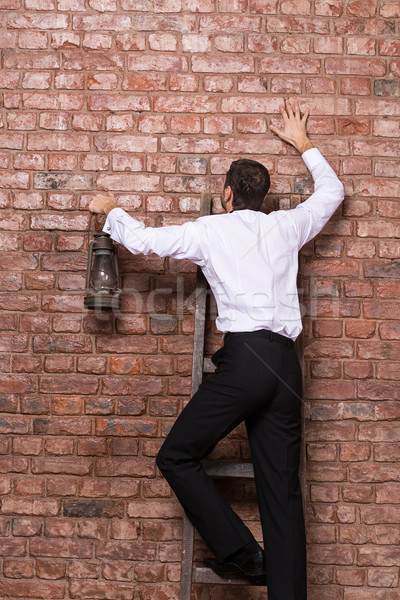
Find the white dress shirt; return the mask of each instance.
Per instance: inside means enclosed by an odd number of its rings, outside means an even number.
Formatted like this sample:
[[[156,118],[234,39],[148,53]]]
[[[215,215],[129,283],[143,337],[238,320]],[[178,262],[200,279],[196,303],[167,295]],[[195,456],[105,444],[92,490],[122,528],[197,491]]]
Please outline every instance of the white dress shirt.
[[[177,259],[188,259],[201,267],[216,300],[218,312],[215,325],[222,332],[252,331],[265,328],[295,340],[302,330],[302,326],[297,287],[298,252],[301,247],[318,234],[343,200],[344,196],[343,186],[333,170],[317,148],[311,148],[301,155],[310,172],[315,183],[314,192],[307,200],[291,210],[278,210],[268,214],[249,209],[243,209],[221,214],[203,216],[183,224],[153,228],[130,216],[121,208],[114,208],[108,214],[103,231],[110,234],[111,238],[126,247],[131,253],[148,255],[154,253],[161,257],[170,256]]]

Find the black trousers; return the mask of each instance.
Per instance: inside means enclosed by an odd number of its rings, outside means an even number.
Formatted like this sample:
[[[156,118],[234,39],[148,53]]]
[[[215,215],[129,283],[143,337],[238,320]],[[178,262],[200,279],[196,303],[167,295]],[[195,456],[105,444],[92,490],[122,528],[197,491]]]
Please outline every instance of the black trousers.
[[[174,424],[157,457],[157,465],[171,486],[191,521],[216,557],[222,560],[253,539],[253,535],[216,488],[211,478],[205,474],[200,461],[210,453],[219,441],[244,420],[246,425],[251,451],[266,555],[268,595],[269,600],[306,600],[306,552],[304,519],[299,474],[301,425],[302,379],[301,369],[292,340],[263,329],[251,332],[229,332],[225,335],[224,345],[210,357],[217,370],[201,384]]]

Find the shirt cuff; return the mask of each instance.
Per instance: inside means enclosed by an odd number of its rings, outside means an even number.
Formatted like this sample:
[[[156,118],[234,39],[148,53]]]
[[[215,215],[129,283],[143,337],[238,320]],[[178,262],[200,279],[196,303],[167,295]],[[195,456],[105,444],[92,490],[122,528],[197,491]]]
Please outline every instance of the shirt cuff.
[[[113,227],[118,216],[122,217],[122,215],[126,214],[124,210],[123,209],[119,207],[114,207],[108,214],[104,225],[102,231],[109,234],[110,235],[112,235]]]
[[[307,150],[301,155],[307,167],[310,171],[313,167],[322,162],[326,162],[326,160],[318,149],[314,147]]]

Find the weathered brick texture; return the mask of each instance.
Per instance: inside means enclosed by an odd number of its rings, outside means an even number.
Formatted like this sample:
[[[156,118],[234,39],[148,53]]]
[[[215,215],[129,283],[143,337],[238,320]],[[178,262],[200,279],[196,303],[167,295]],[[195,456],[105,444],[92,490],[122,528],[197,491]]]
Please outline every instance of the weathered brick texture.
[[[189,262],[120,252],[124,291],[121,314],[101,320],[83,309],[89,201],[98,190],[113,190],[120,205],[151,226],[178,224],[198,216],[201,192],[213,192],[213,213],[222,212],[218,194],[230,161],[247,155],[263,162],[272,173],[271,201],[282,208],[293,206],[312,192],[312,181],[299,155],[270,132],[269,123],[281,124],[279,109],[283,97],[298,98],[302,108],[310,106],[309,133],[344,182],[347,198],[324,230],[302,250],[304,339],[306,484],[305,488],[310,600],[398,600],[400,559],[399,450],[400,313],[399,302],[400,4],[393,0],[91,0],[2,0],[0,30],[1,65],[0,156],[0,479],[0,594],[1,598],[174,600],[178,597],[182,540],[182,510],[155,466],[154,457],[177,414],[190,397],[194,320],[196,266]],[[261,534],[253,484],[229,485],[220,486],[260,540]],[[244,427],[239,427],[213,454],[235,460],[250,458]],[[209,306],[205,353],[210,354],[222,343]],[[228,596],[224,586],[196,586],[195,599],[220,600]],[[266,600],[266,590],[242,587],[233,593],[237,600]],[[197,539],[196,558],[204,557],[205,546]]]

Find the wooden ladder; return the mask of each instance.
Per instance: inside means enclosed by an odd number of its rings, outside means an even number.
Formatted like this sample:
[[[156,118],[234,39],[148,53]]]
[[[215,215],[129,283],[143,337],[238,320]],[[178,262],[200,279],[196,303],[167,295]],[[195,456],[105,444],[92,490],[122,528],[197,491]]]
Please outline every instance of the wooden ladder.
[[[247,577],[221,578],[212,569],[193,565],[194,528],[185,513],[183,525],[183,550],[181,570],[180,600],[191,600],[192,590],[192,583],[228,584],[257,585],[266,586],[265,576],[261,577]],[[202,382],[204,373],[212,373],[216,370],[210,358],[204,356],[206,305],[207,291],[211,292],[208,283],[199,266],[197,271],[195,319],[191,396],[195,394]],[[253,465],[249,463],[224,463],[205,459],[202,463],[206,473],[211,476],[221,478],[239,478],[254,479]],[[211,194],[203,194],[201,199],[200,216],[210,215],[212,198]],[[301,459],[301,474],[303,473],[304,455]]]

